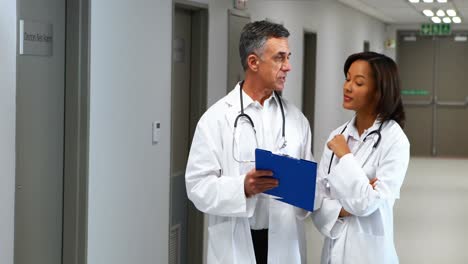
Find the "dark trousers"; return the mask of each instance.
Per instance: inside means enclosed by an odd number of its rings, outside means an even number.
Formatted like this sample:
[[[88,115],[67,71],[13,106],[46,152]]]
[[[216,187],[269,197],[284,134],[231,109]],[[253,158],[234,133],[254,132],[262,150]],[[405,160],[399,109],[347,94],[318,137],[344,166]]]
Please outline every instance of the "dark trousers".
[[[254,248],[255,256],[257,264],[267,264],[268,248],[268,229],[263,229],[261,230],[251,230],[252,239]]]

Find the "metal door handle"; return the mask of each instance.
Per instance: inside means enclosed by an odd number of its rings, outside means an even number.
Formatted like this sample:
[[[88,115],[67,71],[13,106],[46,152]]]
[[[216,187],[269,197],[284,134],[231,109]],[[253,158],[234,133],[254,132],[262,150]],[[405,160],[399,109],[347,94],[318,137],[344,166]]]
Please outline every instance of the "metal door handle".
[[[403,104],[407,106],[429,106],[433,104],[434,102],[434,98],[432,97],[428,100],[412,101],[403,101]]]
[[[468,95],[465,99],[465,101],[438,101],[437,99],[436,103],[438,106],[442,106],[459,107],[467,107],[468,105]]]

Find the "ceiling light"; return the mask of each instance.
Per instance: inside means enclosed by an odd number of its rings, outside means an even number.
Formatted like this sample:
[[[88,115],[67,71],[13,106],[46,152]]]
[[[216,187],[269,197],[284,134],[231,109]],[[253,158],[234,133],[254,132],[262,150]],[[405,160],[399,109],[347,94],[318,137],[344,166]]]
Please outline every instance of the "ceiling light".
[[[445,12],[441,9],[439,9],[436,13],[436,15],[440,17],[444,17],[445,16]]]
[[[447,15],[452,17],[456,16],[456,11],[452,9],[447,9],[449,10],[446,10]]]
[[[434,14],[432,10],[426,9],[424,11],[423,9],[423,14],[428,17],[430,17],[434,16]]]
[[[431,20],[435,23],[441,23],[441,18],[439,17],[432,17]]]
[[[452,20],[453,22],[459,24],[457,23],[461,23],[461,18],[459,17],[453,17]]]
[[[433,0],[423,0],[423,2],[428,3],[433,3]]]
[[[447,3],[447,0],[437,0],[438,3]]]
[[[451,17],[444,17],[443,20],[443,22],[447,24],[452,22],[450,18]]]
[[[419,0],[409,0],[410,3],[419,3]]]

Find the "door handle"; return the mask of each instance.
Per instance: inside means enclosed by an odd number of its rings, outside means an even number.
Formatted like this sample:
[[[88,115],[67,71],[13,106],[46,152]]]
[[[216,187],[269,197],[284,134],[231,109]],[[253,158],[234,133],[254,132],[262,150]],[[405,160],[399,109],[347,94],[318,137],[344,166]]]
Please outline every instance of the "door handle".
[[[436,104],[439,106],[457,107],[467,107],[468,105],[468,95],[465,99],[465,101],[440,101],[436,100]]]
[[[434,97],[430,96],[432,97],[428,100],[409,101],[403,101],[403,104],[406,106],[429,106],[433,104],[434,102]]]

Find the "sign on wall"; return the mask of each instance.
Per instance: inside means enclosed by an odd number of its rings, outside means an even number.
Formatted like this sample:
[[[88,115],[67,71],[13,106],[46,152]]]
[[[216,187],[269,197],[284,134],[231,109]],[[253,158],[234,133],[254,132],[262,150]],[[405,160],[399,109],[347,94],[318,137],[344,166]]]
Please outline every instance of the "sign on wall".
[[[450,35],[451,33],[451,25],[449,24],[437,24],[433,23],[435,24],[423,24],[421,25],[421,29],[420,31],[422,35]]]
[[[429,92],[429,91],[421,89],[404,89],[402,90],[401,91],[401,95],[419,96],[423,96],[431,94]]]
[[[52,56],[53,52],[53,31],[52,24],[28,21],[24,20],[20,20],[19,25],[19,54],[22,55],[50,56]]]

